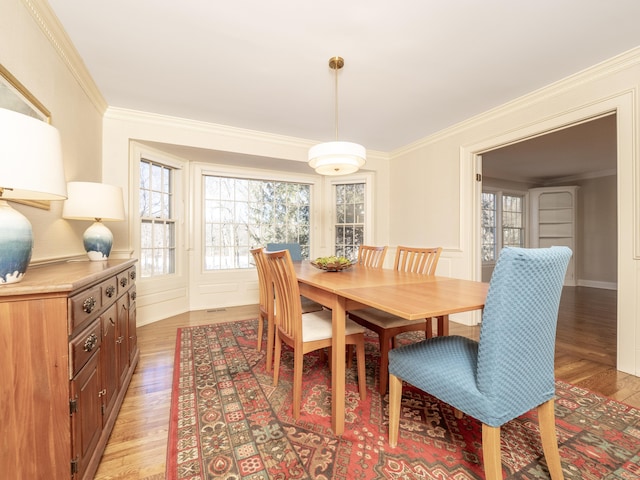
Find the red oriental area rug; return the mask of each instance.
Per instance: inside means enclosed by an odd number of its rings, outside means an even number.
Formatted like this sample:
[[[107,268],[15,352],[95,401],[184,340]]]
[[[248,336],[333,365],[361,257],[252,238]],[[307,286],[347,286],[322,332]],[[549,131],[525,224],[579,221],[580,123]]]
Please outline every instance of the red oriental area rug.
[[[379,395],[377,387],[378,343],[374,334],[367,338],[367,401],[361,401],[357,389],[355,366],[347,371],[345,432],[340,438],[333,435],[330,426],[331,394],[329,365],[316,353],[305,355],[303,381],[303,400],[300,420],[294,421],[291,415],[292,352],[284,350],[279,385],[274,389],[271,374],[265,371],[265,353],[256,351],[257,320],[180,328],[177,337],[166,475],[168,480],[235,479],[239,480],[284,479],[483,479],[480,422],[466,416],[458,420],[449,406],[414,388],[405,385],[398,447],[391,449],[388,444],[388,399]],[[565,479],[640,479],[640,410],[558,381],[556,408],[559,445]],[[511,479],[549,479],[533,411],[502,427],[502,459],[504,474]]]

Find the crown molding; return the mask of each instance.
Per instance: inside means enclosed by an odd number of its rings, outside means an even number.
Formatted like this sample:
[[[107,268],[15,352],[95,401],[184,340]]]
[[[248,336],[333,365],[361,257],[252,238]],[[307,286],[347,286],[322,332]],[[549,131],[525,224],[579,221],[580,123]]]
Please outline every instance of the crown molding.
[[[567,184],[573,182],[584,180],[613,176],[617,176],[617,169],[608,169],[594,172],[590,172],[583,174],[570,176],[554,179],[553,182],[548,184],[548,186]]]
[[[282,135],[230,126],[185,118],[178,117],[117,107],[108,107],[105,113],[105,118],[136,123],[176,128],[216,135],[241,139],[275,143],[300,148],[308,148],[315,143],[308,140]]]
[[[89,99],[93,104],[100,114],[104,114],[108,106],[106,101],[88,71],[81,57],[61,24],[46,0],[21,0],[41,30],[45,35],[54,49],[77,81]]]
[[[144,125],[153,125],[180,129],[192,132],[201,132],[212,135],[274,145],[306,150],[317,143],[316,141],[266,132],[212,123],[203,121],[165,115],[160,114],[117,107],[108,107],[104,115],[105,119],[109,119],[137,123]],[[367,150],[367,157],[386,161],[389,157],[386,152]]]
[[[640,46],[632,49],[562,79],[511,101],[451,126],[410,144],[395,150],[389,153],[391,158],[403,155],[463,132],[471,128],[488,122],[496,118],[510,114],[556,96],[580,85],[598,80],[629,68],[640,63]]]

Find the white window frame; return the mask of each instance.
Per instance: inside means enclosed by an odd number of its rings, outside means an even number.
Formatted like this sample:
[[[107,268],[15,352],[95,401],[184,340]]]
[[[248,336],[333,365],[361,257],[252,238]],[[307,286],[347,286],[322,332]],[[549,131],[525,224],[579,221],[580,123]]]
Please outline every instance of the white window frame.
[[[173,288],[186,282],[185,276],[186,268],[185,244],[186,206],[185,193],[188,191],[184,183],[188,179],[189,163],[172,156],[136,142],[131,142],[130,183],[132,193],[129,197],[131,217],[130,223],[133,253],[134,258],[140,258],[141,232],[141,220],[139,216],[140,208],[139,202],[140,188],[140,161],[146,160],[169,167],[173,169],[172,195],[174,217],[176,221],[175,226],[175,272],[170,274],[139,278],[139,283],[149,285],[151,289]]]
[[[503,211],[502,200],[503,196],[522,196],[523,211],[522,216],[524,239],[524,246],[528,248],[529,241],[528,208],[529,210],[528,191],[522,191],[488,187],[482,187],[482,193],[491,193],[496,195],[496,236],[495,240],[496,250],[494,260],[486,262],[482,261],[482,266],[490,266],[495,265],[499,252],[503,246],[503,228],[502,223]]]
[[[310,235],[310,258],[314,258],[314,249],[319,237],[319,228],[320,220],[318,216],[322,209],[322,197],[321,180],[318,176],[276,171],[270,171],[243,167],[241,168],[215,164],[193,163],[191,185],[193,208],[193,229],[192,242],[193,257],[192,268],[197,281],[218,276],[226,275],[234,271],[247,271],[244,269],[204,270],[203,214],[203,176],[207,175],[260,180],[288,182],[309,184],[311,188]]]
[[[374,197],[373,193],[375,189],[374,180],[375,176],[373,173],[359,172],[357,174],[335,177],[326,177],[325,198],[329,199],[325,215],[323,219],[324,225],[327,225],[327,233],[325,236],[322,255],[333,255],[335,251],[336,203],[336,185],[363,183],[365,184],[365,211],[364,234],[364,244],[372,245],[375,244],[374,225]]]

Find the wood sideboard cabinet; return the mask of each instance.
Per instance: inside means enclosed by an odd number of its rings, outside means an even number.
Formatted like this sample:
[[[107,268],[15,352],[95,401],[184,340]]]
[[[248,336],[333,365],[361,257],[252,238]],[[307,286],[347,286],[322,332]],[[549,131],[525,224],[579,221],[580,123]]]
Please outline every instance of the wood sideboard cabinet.
[[[38,480],[63,479],[81,480],[93,479],[139,357],[136,330],[136,260],[110,260],[104,262],[76,261],[30,268],[21,282],[0,286],[0,472],[3,477]]]

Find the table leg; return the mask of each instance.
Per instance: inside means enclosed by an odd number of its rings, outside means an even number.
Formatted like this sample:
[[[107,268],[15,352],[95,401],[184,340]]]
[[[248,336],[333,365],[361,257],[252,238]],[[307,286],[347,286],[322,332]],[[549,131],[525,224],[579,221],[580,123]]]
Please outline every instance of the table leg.
[[[344,431],[345,405],[345,331],[346,313],[345,306],[346,302],[344,297],[338,297],[332,310],[332,332],[333,334],[332,343],[332,429],[336,435],[342,435]]]
[[[438,316],[437,319],[438,323],[437,332],[438,336],[448,336],[449,334],[449,315]]]

